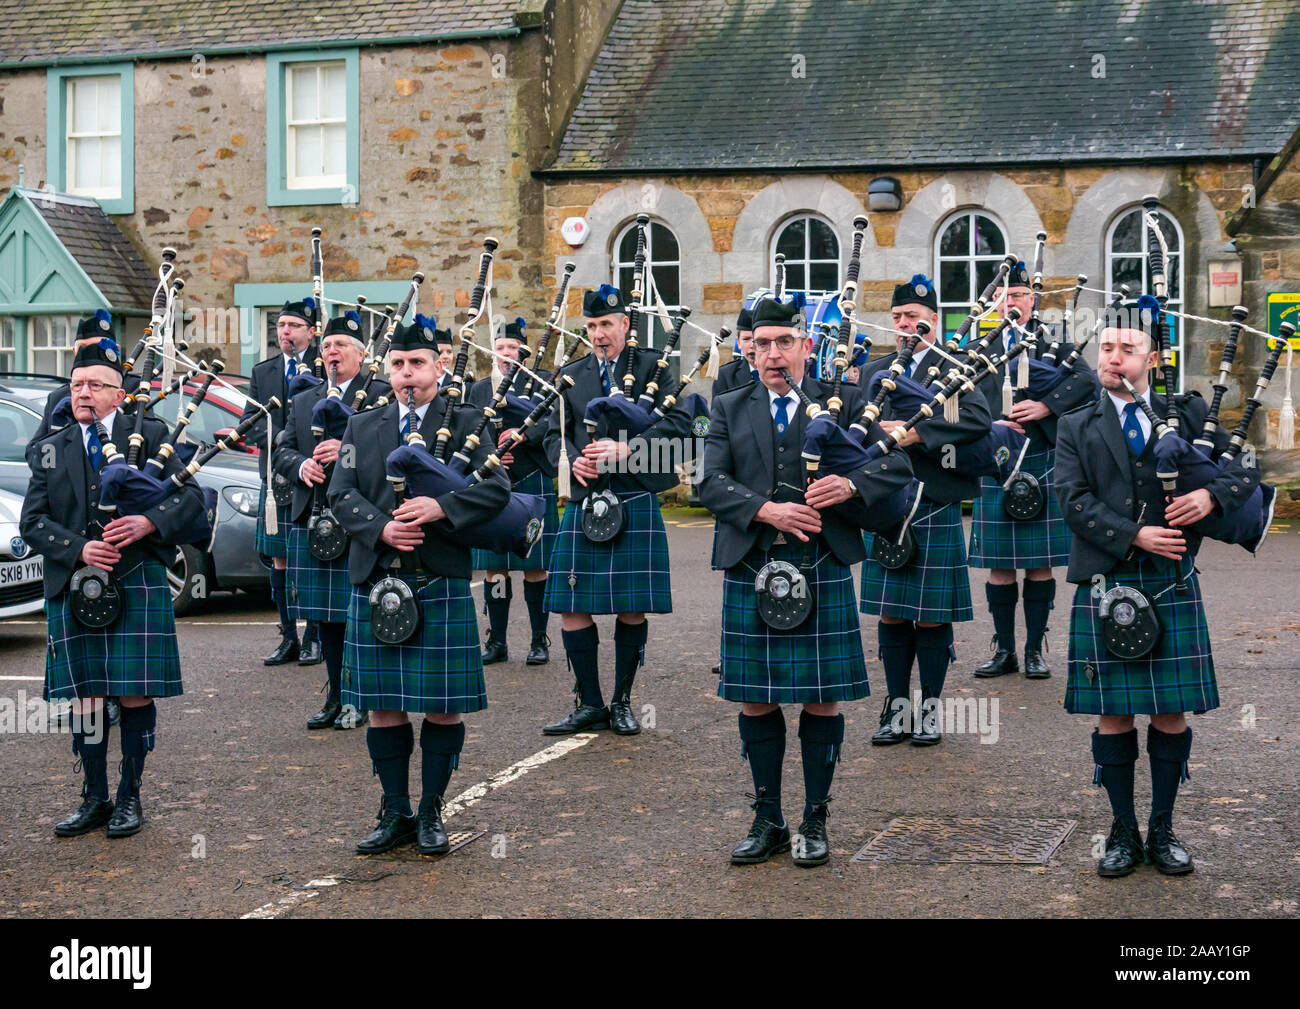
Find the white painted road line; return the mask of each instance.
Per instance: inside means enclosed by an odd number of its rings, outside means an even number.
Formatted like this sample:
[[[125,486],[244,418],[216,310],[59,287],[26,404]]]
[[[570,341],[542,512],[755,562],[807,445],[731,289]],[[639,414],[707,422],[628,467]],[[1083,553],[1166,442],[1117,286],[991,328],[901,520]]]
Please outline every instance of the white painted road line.
[[[456,796],[444,806],[443,817],[444,821],[478,803],[493,791],[518,779],[531,771],[563,756],[585,745],[597,737],[596,733],[580,733],[565,738],[542,750],[513,764],[485,781],[477,783]],[[340,882],[339,876],[326,876],[308,881],[302,889],[296,890],[241,916],[241,919],[268,919],[275,918],[303,901],[316,897],[320,888],[336,885]]]
[[[0,675],[0,681],[29,681],[44,682],[44,676],[29,676],[7,675]]]

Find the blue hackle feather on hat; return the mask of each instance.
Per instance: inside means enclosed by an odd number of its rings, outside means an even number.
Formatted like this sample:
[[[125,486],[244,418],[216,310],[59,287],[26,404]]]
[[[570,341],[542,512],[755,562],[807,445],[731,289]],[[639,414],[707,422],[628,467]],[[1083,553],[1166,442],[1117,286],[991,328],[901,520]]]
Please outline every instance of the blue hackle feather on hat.
[[[914,288],[923,287],[927,290],[934,288],[932,280],[922,273],[917,273],[911,278],[910,283]]]
[[[618,295],[618,289],[611,284],[606,283],[599,286],[597,293],[600,298],[605,298],[611,295]]]

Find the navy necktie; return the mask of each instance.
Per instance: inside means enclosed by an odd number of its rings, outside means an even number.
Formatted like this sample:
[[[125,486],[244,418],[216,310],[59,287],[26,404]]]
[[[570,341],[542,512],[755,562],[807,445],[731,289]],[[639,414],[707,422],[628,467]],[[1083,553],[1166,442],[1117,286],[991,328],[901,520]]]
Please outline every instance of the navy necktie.
[[[1140,456],[1145,446],[1145,439],[1137,415],[1139,406],[1135,401],[1125,405],[1124,412],[1123,428],[1128,446],[1135,457]]]
[[[87,454],[93,469],[98,472],[104,460],[103,451],[103,443],[97,432],[96,427],[92,425],[88,430],[88,436],[86,446]]]
[[[791,397],[785,396],[775,400],[777,408],[774,419],[778,436],[783,436],[789,425],[789,417],[787,411],[787,406],[791,401]]]
[[[287,378],[290,380],[295,377],[298,371],[298,363],[296,357],[290,357],[287,366]]]
[[[404,421],[403,430],[404,438],[409,438],[414,430],[414,420],[416,415],[414,411],[408,410]]]
[[[914,356],[908,361],[902,376],[910,378],[916,363]]]
[[[759,383],[759,374],[757,369],[751,369],[751,373],[752,379],[756,385]]]
[[[605,396],[609,396],[611,391],[611,381],[610,377],[609,366],[607,362],[602,362],[600,366],[601,372],[601,378],[603,391]]]

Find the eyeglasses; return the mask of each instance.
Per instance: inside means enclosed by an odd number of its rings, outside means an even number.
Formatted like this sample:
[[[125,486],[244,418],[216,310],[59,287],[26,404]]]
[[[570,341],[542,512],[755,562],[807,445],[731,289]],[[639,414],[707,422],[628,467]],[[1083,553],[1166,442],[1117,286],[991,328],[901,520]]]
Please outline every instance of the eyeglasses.
[[[94,380],[78,380],[70,382],[70,391],[75,393],[85,389],[92,393],[98,394],[106,388],[115,389],[121,388],[120,385]]]
[[[757,354],[768,354],[774,346],[782,353],[788,353],[796,346],[796,337],[789,335],[784,335],[775,339],[757,338],[753,339],[753,346]]]

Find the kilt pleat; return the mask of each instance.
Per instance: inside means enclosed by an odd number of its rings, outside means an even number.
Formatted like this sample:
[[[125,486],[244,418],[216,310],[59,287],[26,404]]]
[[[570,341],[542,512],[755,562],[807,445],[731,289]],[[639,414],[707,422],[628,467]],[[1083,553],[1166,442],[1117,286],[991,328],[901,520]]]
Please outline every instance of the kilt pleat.
[[[468,579],[413,577],[407,578],[421,606],[421,624],[415,636],[399,646],[384,645],[374,638],[370,628],[369,592],[372,584],[351,587],[342,672],[342,700],[362,710],[450,713],[479,711],[488,706],[476,617]]]
[[[553,551],[544,604],[548,612],[598,614],[646,612],[667,613],[672,611],[670,572],[667,536],[657,497],[651,493],[619,494],[624,513],[624,529],[609,543],[592,543],[582,533],[580,504],[572,501],[563,515]]]
[[[1112,656],[1104,647],[1098,613],[1102,592],[1087,584],[1077,586],[1072,606],[1068,643],[1068,675],[1064,703],[1066,712],[1100,714],[1156,714],[1211,710],[1220,706],[1209,634],[1199,582],[1192,558],[1183,558],[1187,594],[1181,597],[1171,590],[1155,601],[1163,632],[1153,652],[1138,660],[1125,660]],[[1106,589],[1120,584],[1137,587],[1153,595],[1171,586],[1173,573],[1139,572],[1112,573],[1106,576]]]
[[[474,570],[493,571],[527,571],[538,570],[549,571],[555,541],[560,523],[556,494],[553,481],[538,469],[513,485],[513,492],[543,496],[546,502],[541,539],[534,546],[527,559],[522,559],[513,553],[503,554],[477,548],[472,550],[472,562]]]
[[[117,579],[123,602],[121,617],[106,629],[87,628],[73,617],[69,592],[47,601],[47,644],[44,698],[50,700],[92,696],[132,696],[167,697],[183,694],[172,598],[165,567],[156,560],[147,559]]]
[[[352,586],[348,576],[348,552],[332,562],[321,561],[311,554],[309,547],[309,530],[304,526],[294,523],[289,527],[288,546],[288,563],[290,594],[290,608],[295,618],[340,623],[345,623],[348,617]]]
[[[890,571],[872,559],[873,534],[864,532],[864,542],[868,555],[863,564],[861,580],[861,613],[941,623],[968,621],[974,619],[961,516],[960,503],[942,505],[923,500],[910,526],[917,545],[912,561],[900,570]]]
[[[804,547],[792,545],[754,552],[724,574],[721,643],[722,674],[718,690],[719,696],[730,701],[764,703],[824,703],[862,699],[870,695],[851,568],[840,563],[824,548],[810,576],[814,599],[814,610],[800,627],[787,631],[773,629],[758,615],[754,579],[767,560],[784,560],[799,565]]]
[[[1046,494],[1046,504],[1041,514],[1033,520],[1018,521],[1009,517],[1003,508],[1004,491],[998,479],[986,476],[981,479],[982,494],[974,503],[969,559],[970,567],[1016,570],[1061,566],[1068,563],[1072,535],[1065,523],[1054,489],[1055,450],[1045,446],[1042,450],[1027,453],[1021,470],[1036,477]]]
[[[269,534],[265,527],[265,507],[268,490],[267,485],[263,483],[260,490],[255,537],[255,549],[263,556],[288,558],[288,540],[287,527],[291,524],[287,515],[277,512],[278,532],[274,535]]]

